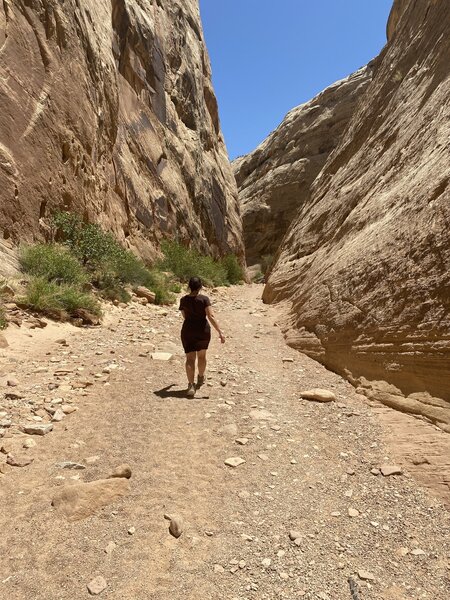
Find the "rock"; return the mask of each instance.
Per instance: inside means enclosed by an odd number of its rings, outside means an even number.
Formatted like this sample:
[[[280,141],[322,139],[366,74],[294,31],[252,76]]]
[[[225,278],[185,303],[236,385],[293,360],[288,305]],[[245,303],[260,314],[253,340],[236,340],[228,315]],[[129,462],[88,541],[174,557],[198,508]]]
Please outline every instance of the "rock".
[[[88,591],[92,595],[98,595],[102,593],[107,587],[107,583],[105,579],[101,576],[99,576],[91,580],[87,586]]]
[[[364,570],[360,570],[357,572],[358,576],[361,580],[374,581],[375,579],[374,575],[368,571]]]
[[[113,542],[112,541],[108,543],[104,550],[107,555],[112,554],[112,553],[115,549],[118,546]]]
[[[156,295],[155,293],[151,291],[147,288],[143,286],[139,286],[133,289],[136,295],[140,298],[146,299],[148,303],[155,303]]]
[[[16,467],[23,467],[27,466],[32,463],[34,459],[33,458],[25,457],[20,457],[9,455],[8,456],[6,462],[8,465]]]
[[[376,476],[380,475],[380,470],[376,468],[372,468],[370,472],[371,472],[372,475]]]
[[[359,99],[358,109],[347,124],[345,132],[297,213],[278,250],[276,264],[271,268],[263,294],[263,302],[293,301],[284,319],[286,343],[353,381],[366,377],[373,399],[392,407],[450,425],[450,385],[448,319],[435,316],[445,314],[448,304],[450,246],[448,242],[449,202],[449,163],[447,153],[442,151],[448,140],[448,115],[441,109],[448,104],[448,66],[450,26],[447,2],[411,2],[395,0],[388,28],[391,32],[386,46],[373,63],[375,77]],[[270,173],[271,165],[262,161],[263,167]],[[386,389],[386,383],[396,388],[393,393]],[[292,139],[294,147],[302,142]],[[255,227],[255,236],[262,236]]]
[[[27,438],[23,443],[23,448],[29,449],[34,447],[37,445],[35,440],[30,438]]]
[[[15,293],[15,291],[11,286],[7,284],[3,284],[0,288],[0,295],[12,297],[14,297]]]
[[[266,558],[262,560],[262,566],[266,567],[266,568],[270,567],[272,562],[270,558]]]
[[[154,352],[150,354],[150,356],[153,360],[164,361],[169,361],[173,358],[173,354],[165,352]]]
[[[314,401],[322,402],[324,403],[329,402],[336,401],[336,397],[334,393],[330,391],[318,388],[309,390],[303,391],[299,394],[302,398]]]
[[[154,260],[159,246],[159,237],[176,230],[178,239],[208,254],[223,255],[230,252],[243,257],[242,237],[236,186],[221,131],[217,102],[212,85],[210,64],[202,30],[198,0],[150,2],[116,0],[105,3],[99,12],[96,0],[86,0],[83,5],[90,17],[79,17],[76,0],[55,3],[41,0],[28,6],[20,4],[8,10],[7,40],[8,51],[2,53],[0,67],[2,73],[21,73],[22,86],[12,95],[7,81],[1,80],[2,109],[0,119],[0,232],[12,242],[50,237],[51,210],[60,205],[63,194],[71,211],[95,220],[147,260]],[[10,124],[20,120],[19,130],[27,135],[10,136]],[[2,6],[0,43],[3,47],[6,16]],[[74,312],[86,323],[95,316],[80,310]],[[73,122],[73,115],[82,115],[82,128]],[[1,245],[0,264],[4,264],[8,255]],[[48,68],[49,63],[58,77],[50,78]],[[133,136],[137,142],[129,145],[127,136]],[[99,211],[98,200],[101,196],[104,210]],[[42,51],[41,37],[45,42],[45,58]],[[77,65],[77,77],[70,66]],[[43,97],[51,96],[51,106]],[[134,130],[139,122],[139,136]],[[70,53],[70,65],[65,53]]]
[[[169,527],[169,531],[172,536],[176,538],[179,538],[183,532],[184,528],[184,521],[180,516],[176,515],[171,515],[165,514],[163,518],[170,522]]]
[[[136,528],[134,527],[130,527],[127,531],[128,534],[130,535],[134,535],[136,531]]]
[[[347,78],[332,85],[310,101],[291,110],[280,125],[251,153],[235,160],[232,164],[238,186],[243,222],[247,264],[252,265],[260,262],[262,257],[274,255],[298,210],[310,201],[312,183],[325,164],[330,153],[338,144],[356,108],[357,103],[372,79],[371,69],[364,68]]]
[[[74,521],[86,518],[91,515],[101,508],[110,504],[127,493],[129,489],[128,481],[123,478],[117,478],[113,479],[99,480],[86,483],[79,483],[67,486],[56,492],[53,498],[52,503],[57,512],[63,515],[70,521]]]
[[[38,435],[43,436],[47,434],[53,430],[53,424],[49,423],[41,424],[38,423],[34,424],[29,424],[22,426],[23,432],[29,435]]]
[[[302,537],[302,533],[296,530],[291,530],[289,533],[289,538],[293,541]]]
[[[7,386],[12,387],[16,387],[20,384],[19,383],[16,378],[9,378],[7,381]]]
[[[431,464],[429,459],[425,457],[421,456],[414,456],[411,461],[414,465],[418,466],[426,464]]]
[[[66,416],[64,411],[60,408],[58,408],[54,413],[52,417],[52,422],[59,422],[63,420],[65,416]]]
[[[77,407],[73,405],[63,404],[62,406],[61,404],[61,409],[64,414],[67,415],[71,414],[77,410]]]
[[[249,439],[244,437],[242,438],[238,438],[235,440],[238,445],[246,445],[248,443]]]
[[[1,333],[0,334],[0,349],[5,349],[9,347],[9,344],[5,336]]]
[[[224,462],[225,465],[232,467],[236,467],[241,465],[245,463],[246,461],[243,459],[239,457],[230,457],[232,458],[227,458]]]
[[[69,461],[64,461],[62,462],[56,463],[56,465],[55,465],[57,468],[75,470],[82,470],[86,469],[86,466],[80,463]]]
[[[416,548],[410,551],[410,553],[411,555],[416,556],[425,556],[426,554],[426,552],[419,548]]]
[[[402,475],[403,473],[401,467],[394,465],[381,465],[380,470],[381,474],[386,477],[394,475]]]
[[[132,471],[130,466],[126,464],[121,464],[113,470],[112,474],[108,477],[113,478],[123,478],[130,479],[132,475]]]
[[[251,419],[256,420],[269,420],[274,418],[272,413],[264,409],[255,409],[251,411],[249,415]]]
[[[359,512],[359,511],[353,508],[349,508],[348,511],[349,518],[350,517],[358,517],[360,513]]]

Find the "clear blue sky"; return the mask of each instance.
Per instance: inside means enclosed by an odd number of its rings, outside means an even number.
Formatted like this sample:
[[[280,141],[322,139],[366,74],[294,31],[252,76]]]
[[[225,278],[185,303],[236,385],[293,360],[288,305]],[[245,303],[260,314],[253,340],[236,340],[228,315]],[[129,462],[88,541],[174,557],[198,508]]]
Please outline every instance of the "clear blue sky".
[[[219,104],[222,127],[231,159],[251,151],[277,126],[291,108],[308,100],[333,82],[346,76],[366,64],[379,53],[386,40],[386,24],[393,0],[200,0],[202,21],[213,70],[213,81]]]

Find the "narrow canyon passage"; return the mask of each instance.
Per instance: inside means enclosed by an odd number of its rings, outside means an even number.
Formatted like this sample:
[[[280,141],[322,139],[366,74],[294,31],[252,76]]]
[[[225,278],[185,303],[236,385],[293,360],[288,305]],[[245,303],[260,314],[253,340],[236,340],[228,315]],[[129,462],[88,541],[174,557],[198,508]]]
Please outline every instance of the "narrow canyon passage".
[[[386,444],[379,407],[368,406],[347,382],[307,357],[287,347],[276,324],[280,308],[261,304],[261,285],[220,288],[211,294],[217,317],[228,339],[222,347],[214,335],[209,354],[206,384],[192,401],[185,398],[184,361],[179,340],[180,317],[176,306],[165,308],[134,304],[126,310],[114,309],[102,329],[74,329],[52,326],[26,337],[23,331],[0,356],[1,378],[14,377],[18,383],[0,402],[0,407],[21,406],[23,423],[45,402],[78,407],[43,437],[26,435],[0,440],[17,458],[34,458],[29,466],[9,468],[0,479],[0,598],[37,600],[89,598],[88,583],[100,575],[107,583],[100,597],[129,600],[153,599],[234,600],[287,598],[346,600],[352,598],[348,578],[352,578],[363,600],[447,600],[450,594],[450,532],[444,485],[437,495],[420,487],[412,473],[413,465],[400,461],[402,475],[382,476],[379,467],[397,465],[399,457]],[[105,478],[122,462],[131,465],[129,492],[79,521],[69,521],[50,504],[62,486]],[[334,392],[338,401],[324,404],[300,399],[300,391],[318,387]],[[165,513],[181,515],[185,529],[177,540],[169,534]],[[151,360],[149,352],[171,352],[170,361]],[[231,457],[246,461],[233,468],[224,463]],[[79,464],[80,470],[64,468],[64,460]],[[24,450],[23,441],[31,438],[38,444]],[[64,336],[67,346],[56,342]]]

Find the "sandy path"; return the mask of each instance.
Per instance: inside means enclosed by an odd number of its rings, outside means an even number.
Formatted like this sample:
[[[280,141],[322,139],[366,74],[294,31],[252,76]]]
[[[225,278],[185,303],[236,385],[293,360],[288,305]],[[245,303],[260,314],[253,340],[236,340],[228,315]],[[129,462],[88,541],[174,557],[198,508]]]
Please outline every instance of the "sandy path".
[[[394,461],[384,444],[378,417],[341,378],[285,346],[279,330],[274,325],[278,309],[260,304],[260,286],[245,286],[213,295],[217,314],[228,339],[222,348],[215,337],[209,355],[208,383],[195,400],[186,400],[182,358],[178,346],[179,316],[175,308],[163,309],[136,306],[112,317],[108,328],[80,331],[69,339],[69,348],[62,348],[43,333],[25,357],[13,348],[3,355],[2,374],[15,371],[25,402],[34,398],[65,396],[79,407],[27,453],[35,459],[29,467],[14,468],[0,479],[0,598],[46,600],[88,598],[87,583],[100,574],[109,584],[100,597],[129,600],[160,599],[294,599],[351,600],[348,576],[355,578],[362,599],[409,600],[448,600],[450,593],[450,550],[449,517],[440,500],[418,487],[406,468],[404,476],[385,478],[371,474],[371,468]],[[126,461],[133,468],[129,494],[81,522],[66,522],[49,504],[56,489],[78,478],[86,482],[107,476],[115,466]],[[299,400],[299,390],[319,386],[335,391],[339,402],[325,405]],[[181,513],[187,525],[178,541],[167,533],[166,512]],[[158,362],[140,354],[152,349],[177,351],[172,362]],[[97,382],[86,391],[70,391],[68,384],[80,374]],[[47,390],[57,368],[73,369],[54,391]],[[87,464],[84,471],[64,471],[55,465],[64,459]],[[234,469],[224,465],[225,458],[240,456],[247,462]],[[300,530],[302,538],[295,544],[288,536],[290,529]],[[103,551],[111,540],[117,545],[110,555]],[[112,362],[119,366],[110,373],[101,372]],[[348,508],[357,509],[359,516],[349,517]],[[245,446],[235,443],[241,437],[249,438]],[[371,578],[361,580],[362,571],[368,571]]]

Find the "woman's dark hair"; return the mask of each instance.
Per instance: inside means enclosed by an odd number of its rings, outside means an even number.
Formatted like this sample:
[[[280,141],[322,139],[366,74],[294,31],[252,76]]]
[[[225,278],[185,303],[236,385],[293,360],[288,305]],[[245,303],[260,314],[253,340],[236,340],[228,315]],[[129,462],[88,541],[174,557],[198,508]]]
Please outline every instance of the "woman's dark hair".
[[[198,277],[191,277],[189,281],[188,285],[191,291],[194,292],[200,290],[202,287],[202,282],[200,278]]]

